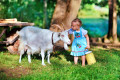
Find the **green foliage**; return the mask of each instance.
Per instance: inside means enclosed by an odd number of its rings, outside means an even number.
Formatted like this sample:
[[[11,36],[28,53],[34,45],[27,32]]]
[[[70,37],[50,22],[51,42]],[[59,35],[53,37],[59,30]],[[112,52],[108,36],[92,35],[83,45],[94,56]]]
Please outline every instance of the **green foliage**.
[[[84,7],[85,10],[94,10],[94,4],[90,5],[92,4],[86,4]]]
[[[29,73],[21,76],[20,78],[16,78],[17,76],[10,77],[6,77],[6,74],[4,72],[0,72],[0,76],[1,80],[7,79],[12,80],[102,80],[119,80],[120,78],[120,71],[119,73],[120,67],[120,50],[118,49],[106,49],[102,48],[98,47],[100,48],[93,48],[91,49],[93,52],[97,61],[98,62],[92,65],[87,65],[87,63],[85,67],[82,67],[81,64],[81,58],[79,59],[79,63],[78,65],[74,65],[73,61],[73,57],[71,56],[69,51],[65,51],[59,52],[61,51],[56,52],[56,54],[52,54],[51,59],[51,65],[47,64],[47,63],[45,59],[46,66],[42,66],[41,64],[41,60],[39,60],[39,57],[32,56],[32,62],[30,65],[27,60],[27,56],[24,56],[24,57],[21,64],[18,63],[19,57],[18,55],[8,55],[10,54],[5,52],[1,53],[0,54],[0,68],[4,68],[11,69],[22,67],[21,69],[26,68],[28,69]],[[17,75],[20,72],[16,73]],[[14,74],[16,74],[15,73],[11,73]]]
[[[85,10],[83,9],[79,11],[78,14],[78,18],[101,18],[101,17],[100,14],[101,16],[100,12],[93,10],[95,11],[91,10]]]
[[[108,0],[98,0],[101,1],[95,4],[98,5],[102,7],[104,7],[108,5]]]
[[[93,4],[85,4],[84,7],[85,10],[94,10],[94,6],[96,5]]]
[[[84,9],[86,5],[93,5],[92,4],[102,7],[109,8],[108,1],[109,0],[83,0],[81,5],[83,6],[81,6],[83,10]],[[117,13],[119,17],[120,15],[120,0],[116,0],[117,2],[117,10],[118,12]],[[87,7],[89,8],[90,6]],[[94,12],[93,11],[93,13],[94,13]]]
[[[107,5],[108,5],[108,0],[83,0],[81,5],[83,6],[83,9],[85,4],[90,4],[88,5],[94,4],[99,6],[104,7]]]
[[[118,6],[117,8],[118,12],[117,14],[120,18],[120,0],[117,0],[117,4]]]
[[[43,9],[44,11],[44,4],[43,0],[11,0],[5,1],[7,0],[3,0],[0,2],[0,6],[2,6],[0,10],[0,18],[16,18],[20,21],[30,22],[34,22],[36,26],[37,25],[41,27],[43,26],[43,22],[44,14]],[[53,1],[48,1],[47,4],[48,4],[47,11],[48,15],[47,13],[49,23],[48,24],[50,23],[50,20],[52,16],[52,14],[54,10],[54,6],[55,2]],[[1,15],[4,14],[4,16]]]
[[[78,17],[81,18],[107,18],[108,16],[108,8],[106,7],[102,7],[98,6],[93,3],[94,4],[84,4],[84,8],[81,8],[78,13]]]
[[[87,4],[93,4],[94,2],[94,4],[98,2],[98,0],[83,0],[81,3],[81,4],[83,7],[84,9],[84,5]]]

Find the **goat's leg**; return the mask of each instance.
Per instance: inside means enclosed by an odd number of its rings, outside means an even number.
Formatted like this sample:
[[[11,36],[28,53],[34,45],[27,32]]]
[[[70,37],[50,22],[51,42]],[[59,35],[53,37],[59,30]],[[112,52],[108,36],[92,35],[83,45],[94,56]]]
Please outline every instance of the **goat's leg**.
[[[41,53],[42,59],[42,65],[45,65],[44,60],[44,55],[45,57],[44,52],[45,51],[41,49]]]
[[[20,53],[19,63],[21,63],[21,59],[23,54],[24,54],[24,50],[21,50]]]
[[[47,51],[47,57],[48,59],[47,60],[49,64],[51,64],[50,61],[50,53],[53,51]]]
[[[32,55],[28,54],[28,62],[31,63],[31,56]]]
[[[27,50],[28,58],[28,62],[31,63],[31,53],[29,49]]]

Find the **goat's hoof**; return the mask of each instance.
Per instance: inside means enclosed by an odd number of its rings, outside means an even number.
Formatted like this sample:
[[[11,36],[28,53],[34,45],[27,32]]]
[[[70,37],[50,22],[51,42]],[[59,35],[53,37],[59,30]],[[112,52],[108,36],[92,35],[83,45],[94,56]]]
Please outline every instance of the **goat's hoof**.
[[[31,61],[28,62],[31,63]]]
[[[48,64],[51,64],[49,61]]]
[[[21,61],[18,62],[21,63]]]
[[[41,65],[45,66],[47,65],[43,64]]]

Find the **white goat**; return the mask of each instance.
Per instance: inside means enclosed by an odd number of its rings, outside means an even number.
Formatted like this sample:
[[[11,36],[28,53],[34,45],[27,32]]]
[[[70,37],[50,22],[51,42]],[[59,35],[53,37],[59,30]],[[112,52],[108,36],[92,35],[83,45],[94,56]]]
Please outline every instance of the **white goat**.
[[[42,65],[45,65],[44,61],[45,51],[47,51],[47,59],[49,64],[50,62],[50,54],[53,50],[53,44],[60,40],[62,40],[64,43],[64,47],[67,51],[68,47],[67,44],[70,44],[71,42],[69,38],[68,37],[68,32],[67,30],[62,32],[53,32],[47,29],[41,29],[37,27],[30,26],[26,26],[28,27],[25,27],[18,32],[17,32],[20,38],[19,37],[20,43],[19,47],[18,49],[20,53],[20,56],[19,63],[21,63],[21,60],[22,56],[24,53],[26,51],[28,55],[28,62],[31,63],[31,59],[30,55],[36,53],[41,53],[42,59]]]

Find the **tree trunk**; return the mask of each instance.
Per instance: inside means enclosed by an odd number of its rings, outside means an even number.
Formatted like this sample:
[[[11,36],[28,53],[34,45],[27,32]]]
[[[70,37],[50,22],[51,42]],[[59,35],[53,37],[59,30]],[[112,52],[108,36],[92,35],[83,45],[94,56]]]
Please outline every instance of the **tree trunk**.
[[[116,0],[113,0],[113,34],[112,32],[113,39],[113,43],[118,43],[117,34],[117,9]]]
[[[108,37],[109,39],[112,35],[113,23],[113,3],[112,5],[113,1],[114,0],[108,0],[109,8],[109,26]]]
[[[64,27],[64,29],[69,29],[71,25],[72,20],[76,18],[78,12],[80,7],[81,0],[57,0],[57,2],[54,13],[53,14],[52,20],[51,21],[51,25],[54,24],[58,24],[62,27]],[[57,31],[55,26],[51,26],[50,29],[50,30]]]
[[[57,0],[56,6],[54,11],[53,16],[51,21],[51,25],[53,24],[57,24],[61,25],[66,13],[67,5],[69,4],[67,4],[69,0]],[[55,31],[59,30],[58,29],[56,26],[50,26],[50,30]]]
[[[71,24],[72,20],[76,18],[80,7],[81,1],[82,0],[71,0],[66,11],[66,14],[64,19],[63,22],[65,26],[65,29],[67,29],[71,28]]]
[[[112,37],[113,41],[113,43],[117,43],[118,42],[117,35],[117,13],[116,6],[117,8],[116,1],[117,0],[110,0],[108,1],[109,7],[109,25],[108,38]]]
[[[44,13],[43,24],[43,28],[44,28],[48,27],[47,22],[47,0],[44,0]]]
[[[78,11],[80,7],[81,0],[57,0],[57,2],[53,15],[51,22],[50,30],[55,31],[57,31],[58,33],[59,29],[57,26],[52,26],[53,24],[57,24],[61,26],[61,28],[65,29],[69,29],[71,26],[71,24],[72,20],[76,18]],[[55,45],[59,45],[63,46],[63,42],[59,42]]]

